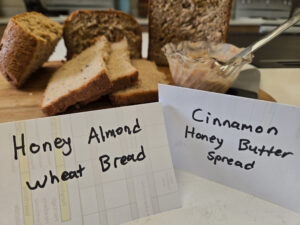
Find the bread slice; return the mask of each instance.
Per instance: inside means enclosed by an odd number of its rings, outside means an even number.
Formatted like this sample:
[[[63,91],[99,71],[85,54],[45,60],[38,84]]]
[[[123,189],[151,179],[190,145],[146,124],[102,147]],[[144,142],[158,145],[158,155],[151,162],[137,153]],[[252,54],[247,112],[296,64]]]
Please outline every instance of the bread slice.
[[[155,61],[159,65],[169,65],[161,49],[166,44],[170,42],[176,43],[183,40],[198,41],[225,42],[227,34],[232,0],[215,0],[211,1],[197,0],[189,1],[191,0],[171,0],[167,1],[161,0],[149,0],[149,39],[148,58]]]
[[[111,92],[114,92],[118,90],[123,89],[130,86],[137,81],[138,77],[138,70],[131,64],[130,57],[127,40],[126,38],[123,38],[123,40],[119,42],[113,43],[111,45],[111,53],[107,64],[108,70],[108,74],[110,81],[111,79],[112,85]]]
[[[109,95],[109,97],[113,105],[126,105],[144,103],[158,101],[158,83],[168,84],[171,82],[166,75],[158,70],[154,62],[149,61],[144,59],[135,59],[131,61],[133,66],[138,70],[139,74],[138,81],[132,86],[123,90],[117,91]]]
[[[120,42],[111,43],[111,49],[109,57],[107,61],[107,73],[108,77],[112,83],[112,86],[108,92],[111,93],[131,86],[137,81],[138,77],[138,72],[136,68],[132,66],[130,59],[130,55],[128,47],[127,39],[124,37]],[[92,99],[88,99],[80,104],[84,105],[88,103],[96,100],[100,98],[101,96],[96,95],[91,98]]]
[[[112,85],[107,75],[107,71],[106,62],[108,59],[110,51],[110,44],[104,36],[97,40],[94,44],[72,59],[73,60],[68,61],[52,75],[45,91],[41,106],[44,113],[51,115],[63,112],[70,106],[80,102],[86,101],[96,95],[99,96],[107,94]]]
[[[37,12],[30,12],[14,16],[10,19],[6,28],[0,44],[0,71],[14,86],[19,87],[23,85],[30,75],[40,67],[43,63],[47,61],[49,57],[54,50],[57,43],[62,35],[62,25]]]
[[[141,27],[135,19],[129,15],[123,12],[115,10],[80,10],[74,12],[67,17],[64,24],[63,36],[67,50],[67,58],[69,59],[73,57],[73,55],[79,54],[83,50],[89,46],[91,40],[100,35],[105,35],[110,42],[116,42],[122,40],[125,36],[129,43],[130,55],[134,58],[141,58],[141,42],[142,38],[141,31]]]

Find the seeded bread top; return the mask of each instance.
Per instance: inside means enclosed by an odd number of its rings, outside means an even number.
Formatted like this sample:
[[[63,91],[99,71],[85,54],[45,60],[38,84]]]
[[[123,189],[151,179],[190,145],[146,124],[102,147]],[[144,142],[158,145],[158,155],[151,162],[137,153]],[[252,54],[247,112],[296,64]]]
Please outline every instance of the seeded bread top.
[[[125,36],[128,41],[130,52],[132,58],[141,58],[141,42],[142,38],[141,33],[141,27],[135,19],[129,15],[120,11],[114,10],[78,10],[69,15],[65,22],[64,27],[64,31],[63,35],[67,49],[67,58],[70,59],[74,55],[78,54],[90,45],[90,40],[96,37],[101,35],[105,35],[107,39],[111,42],[116,42],[122,40]]]
[[[149,0],[149,28],[150,36],[149,59],[154,60],[160,65],[167,65],[167,61],[161,49],[166,44],[170,42],[176,43],[183,40],[200,41],[224,42],[226,39],[231,6],[231,0],[172,0],[168,1],[162,0]]]
[[[24,31],[32,35],[36,38],[45,41],[54,42],[57,38],[62,36],[62,30],[63,26],[60,24],[52,20],[40,13],[34,12],[29,12],[31,13],[26,13],[18,15],[12,18]]]

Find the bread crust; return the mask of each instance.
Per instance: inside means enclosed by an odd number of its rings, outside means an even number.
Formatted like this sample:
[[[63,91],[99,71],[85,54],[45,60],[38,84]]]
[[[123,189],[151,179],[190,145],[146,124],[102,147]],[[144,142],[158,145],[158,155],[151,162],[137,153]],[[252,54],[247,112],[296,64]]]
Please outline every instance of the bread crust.
[[[109,95],[109,98],[111,102],[114,106],[120,106],[136,104],[140,104],[145,103],[154,102],[158,101],[158,91],[154,91],[153,90],[149,91],[141,91],[130,94],[123,95],[117,94],[113,94]]]
[[[149,49],[152,48],[151,39],[152,41],[151,23],[152,25],[152,1],[154,0],[148,0],[148,38],[149,36],[148,44],[148,48],[147,59],[150,60],[151,60],[150,53],[151,50]]]
[[[27,76],[29,71],[28,72],[29,65],[30,65],[38,46],[38,40],[28,33],[14,21],[13,17],[9,22],[6,28],[1,41],[0,58],[0,69],[5,78],[12,84],[16,87],[20,87],[24,81],[22,78]]]
[[[138,80],[138,71],[136,71],[126,76],[121,77],[113,81],[112,82],[112,86],[107,92],[107,94],[109,94],[119,90],[124,89],[131,86],[132,85]],[[85,105],[89,103],[97,100],[104,95],[101,94],[100,96],[98,95],[96,95],[86,100],[79,103],[81,105]]]
[[[226,21],[227,27],[226,25],[224,33],[224,37],[223,41],[226,42],[227,42],[228,35],[229,25],[231,13],[232,3],[233,0],[230,0],[229,3],[228,9],[227,12],[227,16]]]
[[[148,0],[148,5],[149,31],[149,36],[148,59],[156,62],[157,65],[164,66],[168,66],[168,63],[163,62],[159,59],[155,59],[155,57],[152,57],[153,48],[152,44],[153,34],[151,27],[153,18],[152,17],[152,11],[153,7],[152,6],[154,1],[157,1],[155,0]],[[232,4],[232,0],[229,0],[228,8],[227,9],[226,14],[226,18],[225,18],[227,26],[225,28],[223,36],[223,42],[226,42],[228,33],[230,16]],[[174,0],[169,0],[172,1]],[[162,45],[161,47],[163,47]]]
[[[103,70],[99,72],[99,73],[95,78],[91,80],[80,88],[60,97],[54,102],[52,102],[47,105],[43,105],[43,99],[41,106],[43,112],[49,116],[64,112],[67,108],[77,103],[85,101],[87,99],[91,99],[97,93],[98,96],[106,95],[111,87],[112,85],[107,75],[105,70]]]
[[[110,101],[113,105],[118,106],[136,104],[152,102],[158,101],[158,86],[157,88],[158,83],[169,84],[171,83],[171,79],[167,75],[165,72],[159,70],[154,62],[149,61],[145,59],[136,59],[131,61],[133,66],[138,70],[139,74],[138,83],[131,88],[126,89],[122,91],[113,92],[109,96]],[[147,85],[147,81],[150,76],[150,79],[154,79],[154,83]]]
[[[138,46],[136,46],[137,50],[138,54],[139,52],[139,57],[141,57],[142,41],[142,31],[141,27],[137,21],[136,20],[136,19],[126,13],[123,12],[118,10],[108,9],[110,10],[79,10],[75,11],[68,16],[64,22],[63,35],[64,41],[65,39],[65,43],[67,50],[67,59],[71,59],[74,54],[74,51],[73,53],[71,42],[68,36],[67,31],[69,23],[73,20],[73,18],[77,16],[82,13],[91,14],[114,14],[126,17],[134,23],[135,23],[137,27],[137,31],[136,35],[139,36],[140,36],[140,40],[138,44]]]
[[[126,75],[128,76],[121,77],[117,79],[112,82],[113,83],[112,87],[110,91],[110,93],[123,89],[124,89],[134,84],[138,79],[138,71],[134,71],[133,73]]]

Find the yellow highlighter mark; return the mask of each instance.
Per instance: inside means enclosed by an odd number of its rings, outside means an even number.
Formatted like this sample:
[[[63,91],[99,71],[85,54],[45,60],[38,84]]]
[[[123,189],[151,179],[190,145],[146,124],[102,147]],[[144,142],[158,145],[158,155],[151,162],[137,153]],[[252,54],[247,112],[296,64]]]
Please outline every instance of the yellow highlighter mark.
[[[21,154],[19,158],[19,165],[21,181],[22,197],[23,211],[24,221],[24,225],[34,225],[33,210],[32,199],[32,195],[31,190],[27,189],[26,182],[30,181],[30,177],[29,162],[28,157],[29,156]],[[21,134],[24,134],[24,146],[28,146],[26,144],[26,142],[25,122],[20,122],[16,124],[16,129],[17,135],[20,139],[15,141],[21,143],[21,138]]]
[[[60,207],[61,215],[61,219],[63,222],[68,221],[71,219],[70,209],[69,200],[69,195],[68,186],[66,182],[60,182],[59,184],[58,182],[59,198]],[[56,151],[56,149],[54,150],[55,154],[56,170],[57,174],[62,174],[65,170],[64,158],[62,152],[64,151]],[[61,135],[60,123],[60,119],[56,117],[51,119],[52,135],[58,137],[62,136]]]

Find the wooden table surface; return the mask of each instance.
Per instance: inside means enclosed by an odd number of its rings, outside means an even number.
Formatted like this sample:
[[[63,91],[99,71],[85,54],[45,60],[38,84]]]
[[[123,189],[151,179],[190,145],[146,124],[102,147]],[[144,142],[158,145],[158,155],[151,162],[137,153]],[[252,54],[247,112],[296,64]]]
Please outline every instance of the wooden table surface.
[[[62,63],[59,61],[55,62],[51,62],[45,63],[43,67],[39,70],[26,82],[25,86],[21,89],[17,89],[10,85],[1,74],[0,78],[0,122],[6,122],[29,119],[44,117],[47,116],[40,110],[40,105],[42,98],[44,90],[51,75]],[[73,107],[69,109],[66,113],[78,112],[112,107],[107,97],[104,97],[97,101],[80,108]],[[272,97],[263,91],[259,91],[259,99],[270,101],[275,101]],[[158,68],[165,72],[169,73],[168,68]]]

